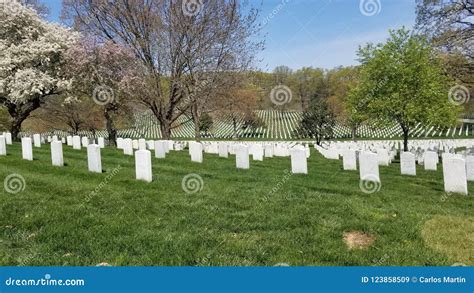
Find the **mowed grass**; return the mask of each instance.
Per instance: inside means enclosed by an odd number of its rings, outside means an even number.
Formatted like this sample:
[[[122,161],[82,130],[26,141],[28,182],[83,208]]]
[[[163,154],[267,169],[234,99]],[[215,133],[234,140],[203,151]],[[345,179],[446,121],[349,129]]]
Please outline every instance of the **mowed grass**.
[[[132,265],[189,266],[272,266],[278,264],[287,264],[291,266],[308,265],[451,265],[458,263],[473,265],[474,198],[470,196],[446,195],[443,190],[442,172],[425,172],[420,166],[416,177],[401,176],[398,162],[381,169],[382,186],[379,192],[365,195],[359,187],[359,175],[357,171],[343,171],[340,161],[326,160],[313,149],[308,163],[309,175],[290,175],[290,158],[266,159],[262,162],[251,162],[251,170],[236,170],[234,156],[224,159],[214,155],[204,154],[204,164],[191,163],[187,151],[171,152],[165,160],[153,159],[154,182],[149,184],[135,180],[134,158],[125,156],[118,150],[106,148],[102,152],[103,174],[88,173],[86,150],[78,151],[64,145],[65,168],[52,167],[49,145],[34,149],[35,161],[22,161],[20,144],[8,146],[8,156],[0,158],[0,184],[9,174],[19,174],[24,177],[26,185],[24,191],[14,194],[7,193],[4,188],[0,188],[0,265],[31,265],[35,266],[66,265],[93,266],[103,262],[116,266]],[[360,231],[375,237],[374,243],[366,249],[349,250],[343,240],[344,232]],[[200,192],[188,194],[182,189],[182,181],[185,176],[193,173],[200,175],[204,184]],[[470,193],[474,194],[474,185],[470,184]]]

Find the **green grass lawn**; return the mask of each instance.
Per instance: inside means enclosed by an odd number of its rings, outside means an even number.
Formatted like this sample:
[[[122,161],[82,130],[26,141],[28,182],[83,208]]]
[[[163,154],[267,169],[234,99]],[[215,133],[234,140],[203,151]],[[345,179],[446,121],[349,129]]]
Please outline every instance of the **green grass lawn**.
[[[13,195],[0,188],[0,265],[66,265],[93,266],[104,262],[116,266],[130,265],[203,266],[271,266],[283,263],[293,266],[306,265],[450,265],[458,263],[474,266],[474,200],[473,196],[447,195],[443,192],[442,172],[426,172],[419,167],[417,177],[400,176],[398,162],[381,169],[382,188],[378,193],[366,194],[359,189],[359,173],[342,171],[341,162],[323,159],[314,149],[308,163],[309,175],[290,175],[290,158],[267,159],[263,162],[251,162],[251,170],[236,170],[234,156],[225,159],[205,154],[203,164],[192,163],[186,151],[170,153],[164,161],[153,158],[154,182],[149,184],[135,180],[134,158],[125,156],[116,149],[102,150],[103,175],[87,172],[86,150],[76,151],[64,146],[65,168],[52,167],[49,146],[34,150],[35,161],[22,161],[20,144],[8,146],[8,156],[0,158],[0,180],[13,173],[22,175],[26,183],[25,190]],[[349,250],[343,240],[344,232],[362,231],[375,237],[374,244],[365,249]],[[200,193],[188,194],[182,189],[182,179],[192,172],[202,177],[204,184]],[[469,193],[474,194],[473,183]]]

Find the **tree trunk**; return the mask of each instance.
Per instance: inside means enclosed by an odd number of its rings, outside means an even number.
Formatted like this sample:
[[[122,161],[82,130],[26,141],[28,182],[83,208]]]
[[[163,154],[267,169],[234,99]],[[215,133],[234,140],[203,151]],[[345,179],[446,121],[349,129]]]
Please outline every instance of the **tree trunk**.
[[[235,139],[239,138],[237,136],[237,122],[235,117],[232,117],[233,127],[233,138]]]
[[[404,150],[405,152],[409,151],[408,148],[408,139],[409,131],[408,127],[402,127],[403,132],[404,146]]]
[[[171,137],[171,126],[169,122],[165,120],[161,120],[163,121],[160,121],[160,128],[162,136],[162,139],[167,140],[169,140]]]
[[[194,106],[191,106],[192,120],[193,118],[195,133],[195,140],[198,142],[202,141],[201,140],[201,136],[200,121],[200,117],[198,109],[196,105],[192,105]]]
[[[107,127],[109,145],[114,147],[118,144],[116,143],[117,137],[117,131],[115,127],[113,119],[110,114],[111,114],[107,108],[104,111],[104,116],[106,120],[106,129]]]
[[[21,106],[17,107],[13,107],[11,112],[9,107],[9,112],[12,118],[12,122],[10,127],[10,131],[12,135],[12,139],[18,141],[19,139],[19,135],[21,131],[21,126],[22,124],[27,118],[32,111],[32,110],[27,109],[29,110],[23,111],[21,108]]]
[[[21,126],[24,120],[26,120],[21,117],[13,117],[13,120],[11,124],[10,130],[12,137],[13,140],[19,140],[19,134],[21,130]]]
[[[9,102],[4,102],[5,107],[6,106],[9,113],[12,118],[12,122],[10,130],[12,135],[12,139],[18,141],[22,123],[26,120],[33,111],[37,109],[41,106],[41,97],[39,97],[29,101],[24,104],[16,104]]]
[[[320,146],[321,144],[321,138],[319,134],[315,134],[317,135],[315,136],[317,145]]]
[[[353,127],[351,130],[351,137],[354,142],[356,141],[357,137],[357,127]]]

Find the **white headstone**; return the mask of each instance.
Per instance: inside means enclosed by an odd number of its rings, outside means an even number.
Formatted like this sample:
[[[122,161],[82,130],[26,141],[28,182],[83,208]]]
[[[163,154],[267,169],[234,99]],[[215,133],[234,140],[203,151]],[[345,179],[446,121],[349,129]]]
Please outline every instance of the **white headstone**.
[[[217,143],[210,143],[207,148],[207,153],[214,154],[219,154],[219,144]]]
[[[374,153],[368,152],[361,152],[359,156],[359,162],[360,180],[380,182],[379,169],[378,159],[378,155]]]
[[[11,133],[7,132],[5,134],[4,132],[5,140],[7,145],[11,145],[12,143],[12,137]]]
[[[41,146],[41,138],[40,134],[35,134],[34,133],[33,138],[34,147],[40,148]]]
[[[174,142],[172,140],[168,140],[168,147],[167,152],[171,151],[169,150],[174,150]]]
[[[51,151],[52,165],[55,166],[62,167],[64,166],[63,153],[62,142],[60,141],[52,141],[50,147],[51,147]]]
[[[274,148],[274,150],[273,155],[277,157],[282,157],[286,156],[287,152],[286,146],[285,146],[281,144],[277,144]]]
[[[381,166],[389,166],[390,162],[390,158],[388,150],[384,149],[378,149],[377,152],[378,160],[378,164]]]
[[[141,150],[145,150],[147,149],[146,144],[146,140],[144,139],[139,139],[138,142],[138,149]]]
[[[98,144],[100,147],[101,148],[105,148],[105,141],[104,137],[98,137]]]
[[[346,149],[343,153],[343,169],[346,170],[357,170],[357,159],[355,150]]]
[[[142,180],[148,182],[152,182],[153,178],[152,173],[151,152],[147,150],[140,150],[135,152],[136,179],[138,180]]]
[[[250,168],[249,157],[249,149],[247,146],[243,145],[237,145],[235,151],[236,149],[236,167],[239,169],[248,169]]]
[[[326,154],[326,158],[328,159],[339,160],[339,153],[337,149],[333,149],[331,148],[327,150]]]
[[[466,160],[466,172],[467,180],[470,181],[474,181],[474,156],[468,155],[465,160]]]
[[[155,157],[157,158],[161,158],[162,159],[166,158],[166,149],[165,145],[168,142],[159,140],[154,142]]]
[[[63,137],[62,136],[61,141],[64,145],[66,143],[66,139]]]
[[[151,150],[155,150],[155,142],[152,140],[146,142],[147,148],[148,149],[151,151]]]
[[[120,137],[121,138],[117,138],[117,147],[118,149],[122,149],[123,147],[123,141],[124,139]]]
[[[219,157],[228,158],[228,144],[224,142],[219,142],[218,149],[219,153]]]
[[[292,173],[295,174],[306,174],[308,173],[307,168],[307,157],[306,150],[304,147],[300,146],[295,146],[290,150],[291,158]]]
[[[86,147],[85,148],[89,145],[89,138],[87,136],[83,136],[81,139],[81,140],[82,147]]]
[[[81,148],[81,138],[78,136],[74,136],[73,139],[73,149],[80,150]]]
[[[82,145],[83,147],[87,147],[89,145],[89,141],[88,137],[82,137],[81,139]]]
[[[22,147],[22,155],[23,159],[32,161],[33,159],[33,155],[32,142],[31,138],[27,137],[25,137],[21,139]]]
[[[445,192],[450,193],[458,193],[466,195],[468,194],[466,170],[465,160],[458,157],[451,156],[447,156],[443,158],[443,170],[444,184]]]
[[[201,143],[197,142],[190,142],[189,145],[190,153],[191,157],[191,161],[201,163],[203,162],[203,147]]]
[[[402,175],[409,175],[416,176],[416,161],[415,154],[414,154],[410,152],[402,152],[400,156],[400,160],[401,172]]]
[[[264,154],[264,150],[262,145],[260,144],[255,144],[253,147],[253,151],[252,153],[254,162],[255,161],[263,161]]]
[[[72,136],[68,136],[66,137],[67,145],[69,146],[73,146],[73,138]]]
[[[424,164],[425,170],[431,170],[436,171],[437,169],[437,164],[439,160],[438,154],[436,152],[428,151],[424,153]]]
[[[138,140],[132,140],[132,147],[135,151],[136,150],[139,148]]]
[[[122,145],[124,154],[127,155],[133,156],[133,143],[132,139],[128,138],[127,138],[123,140],[123,144]]]
[[[272,158],[274,154],[274,148],[272,143],[268,144],[266,144],[264,148],[265,157]]]
[[[88,170],[91,172],[98,173],[102,173],[101,154],[101,149],[99,145],[93,144],[91,144],[87,146],[88,166]]]
[[[2,134],[0,137],[0,155],[3,156],[7,155],[6,142],[6,140],[4,136]]]

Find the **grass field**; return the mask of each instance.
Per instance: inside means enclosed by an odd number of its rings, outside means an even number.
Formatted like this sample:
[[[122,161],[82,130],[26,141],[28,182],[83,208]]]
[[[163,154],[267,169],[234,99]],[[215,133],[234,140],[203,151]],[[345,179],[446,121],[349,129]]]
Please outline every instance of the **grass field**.
[[[236,170],[234,156],[227,159],[205,154],[203,164],[191,163],[187,151],[170,153],[166,160],[153,159],[154,182],[149,184],[136,181],[134,177],[134,158],[123,156],[119,150],[107,149],[102,151],[103,174],[92,174],[87,171],[86,150],[74,151],[68,147],[64,147],[65,167],[61,168],[51,166],[49,146],[34,150],[35,161],[22,161],[19,143],[8,147],[9,156],[0,158],[0,176],[2,180],[12,173],[22,175],[26,183],[24,191],[14,194],[7,193],[3,187],[0,192],[0,265],[67,265],[94,266],[102,262],[117,266],[129,265],[252,266],[287,264],[292,266],[305,265],[450,265],[457,263],[474,266],[474,200],[473,196],[449,195],[443,193],[442,171],[428,173],[418,166],[418,177],[400,176],[398,162],[381,169],[382,188],[378,193],[366,194],[360,190],[358,172],[342,171],[340,162],[326,160],[313,150],[308,162],[309,175],[290,175],[290,158],[267,159],[263,162],[251,162],[251,170]],[[360,231],[370,235],[376,240],[366,249],[348,249],[343,240],[344,232]],[[200,192],[189,194],[182,190],[182,179],[192,173],[198,174],[204,183]],[[470,193],[474,192],[472,183]]]

